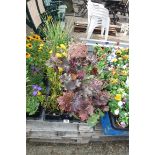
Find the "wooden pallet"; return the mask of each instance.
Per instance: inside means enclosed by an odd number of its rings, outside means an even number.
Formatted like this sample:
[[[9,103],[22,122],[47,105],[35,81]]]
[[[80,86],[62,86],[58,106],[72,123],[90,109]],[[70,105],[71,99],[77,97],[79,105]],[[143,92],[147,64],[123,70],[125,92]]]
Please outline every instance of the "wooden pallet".
[[[116,141],[128,141],[130,137],[126,136],[107,136],[103,134],[101,124],[99,124],[95,127],[93,128],[89,127],[86,123],[71,123],[55,122],[51,122],[39,120],[27,120],[26,123],[26,132],[27,142],[39,142],[58,143],[62,143],[81,144],[85,144],[91,142],[97,142]]]
[[[74,25],[74,32],[86,32],[87,28],[87,23],[83,22],[75,22]],[[109,34],[109,35],[116,36],[116,35],[118,28],[118,27],[110,25]],[[101,27],[96,27],[93,32],[95,34],[100,34],[101,32]]]

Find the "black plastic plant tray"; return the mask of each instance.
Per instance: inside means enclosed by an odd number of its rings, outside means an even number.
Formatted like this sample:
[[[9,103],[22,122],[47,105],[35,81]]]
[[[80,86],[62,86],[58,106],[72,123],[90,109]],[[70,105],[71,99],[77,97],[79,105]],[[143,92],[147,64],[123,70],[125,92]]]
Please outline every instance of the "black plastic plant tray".
[[[37,111],[34,115],[28,115],[28,113],[26,113],[26,119],[29,120],[39,120],[42,116],[43,108],[40,104],[39,107]]]
[[[54,121],[61,122],[67,120],[69,120],[69,122],[79,122],[81,121],[77,119],[73,116],[71,116],[67,113],[54,112],[50,112],[46,111],[45,112],[44,120],[47,121]]]
[[[129,126],[125,128],[121,128],[117,123],[116,121],[116,117],[110,112],[109,111],[109,116],[112,127],[113,128],[117,130],[120,130],[129,131]]]

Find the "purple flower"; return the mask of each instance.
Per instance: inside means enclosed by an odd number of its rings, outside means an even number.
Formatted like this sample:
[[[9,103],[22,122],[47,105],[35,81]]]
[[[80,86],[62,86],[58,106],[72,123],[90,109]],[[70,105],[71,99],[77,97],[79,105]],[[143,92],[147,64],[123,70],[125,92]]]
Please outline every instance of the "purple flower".
[[[124,128],[126,127],[126,123],[122,122],[120,122],[121,127]]]
[[[38,92],[39,91],[33,91],[33,96],[36,96]]]
[[[32,85],[33,91],[33,96],[36,96],[38,92],[39,91],[43,89],[39,86],[37,85]]]
[[[33,65],[31,68],[33,74],[37,73],[41,70],[38,68]]]

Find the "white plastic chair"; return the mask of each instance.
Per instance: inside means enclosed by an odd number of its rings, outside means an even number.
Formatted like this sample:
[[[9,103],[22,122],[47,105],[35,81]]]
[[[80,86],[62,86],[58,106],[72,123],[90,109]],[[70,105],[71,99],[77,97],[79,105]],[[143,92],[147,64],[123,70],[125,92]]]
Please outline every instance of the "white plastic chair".
[[[108,9],[105,8],[103,4],[102,4],[91,2],[91,0],[88,0],[87,6],[88,12],[88,21],[87,34],[87,38],[88,40],[91,36],[95,28],[96,27],[101,26],[101,34],[102,38],[105,30],[105,40],[109,39],[108,38],[108,35],[110,22],[109,13]]]

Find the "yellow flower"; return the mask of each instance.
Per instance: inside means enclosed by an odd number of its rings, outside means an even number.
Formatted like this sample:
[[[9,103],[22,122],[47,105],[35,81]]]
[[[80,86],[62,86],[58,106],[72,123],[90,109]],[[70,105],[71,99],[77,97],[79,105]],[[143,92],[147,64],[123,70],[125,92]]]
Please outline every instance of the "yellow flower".
[[[38,46],[43,47],[45,45],[42,43]]]
[[[52,51],[51,49],[49,52],[50,54],[54,52]]]
[[[59,67],[58,68],[58,69],[60,73],[63,72],[63,68]]]
[[[62,58],[64,56],[62,54],[58,53],[56,53],[56,57],[58,58]]]
[[[30,58],[31,56],[27,51],[26,54],[26,58]]]
[[[121,70],[121,75],[127,76],[125,75],[127,75],[127,71],[123,70],[122,72]]]
[[[118,81],[119,80],[114,78],[110,80],[111,84],[116,84]]]
[[[41,51],[43,47],[39,47],[38,50],[39,51]]]
[[[116,53],[116,55],[120,56],[122,54],[121,50],[117,50]]]
[[[60,48],[64,50],[66,50],[66,46],[64,44],[60,44]]]
[[[124,50],[128,53],[129,52],[129,48],[127,48]]]
[[[41,39],[39,35],[36,34],[31,37],[35,40],[36,40],[40,41]]]
[[[62,53],[64,57],[67,57],[67,53],[65,52]]]
[[[47,21],[51,21],[52,17],[53,16],[48,16],[47,19]]]
[[[115,99],[115,100],[120,101],[121,101],[122,96],[120,95],[122,94],[116,94]]]
[[[124,55],[123,58],[124,59],[126,60],[130,57],[128,55]]]
[[[32,37],[31,36],[27,36],[26,39],[26,41],[31,41],[32,39]]]
[[[117,62],[117,59],[115,58],[111,61],[113,62]]]
[[[55,48],[59,49],[61,47],[58,46]]]
[[[39,90],[37,94],[39,96],[42,94]]]
[[[32,45],[33,44],[29,43],[25,45],[27,46],[26,47],[30,49],[32,49]]]

